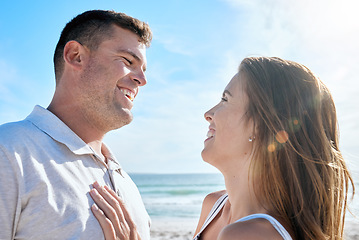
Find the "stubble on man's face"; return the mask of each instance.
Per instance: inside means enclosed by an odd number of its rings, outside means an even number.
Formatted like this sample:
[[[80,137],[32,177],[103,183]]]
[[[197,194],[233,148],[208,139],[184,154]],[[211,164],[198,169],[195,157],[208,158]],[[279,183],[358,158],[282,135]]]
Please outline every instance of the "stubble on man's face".
[[[137,35],[125,29],[118,27],[113,27],[113,35],[110,39],[106,39],[101,42],[96,50],[89,51],[87,56],[88,60],[84,66],[80,79],[79,94],[80,108],[87,122],[100,130],[104,133],[121,127],[128,124],[132,121],[133,117],[131,110],[133,106],[133,100],[136,96],[138,92],[138,88],[146,84],[146,80],[144,74],[146,67],[146,48],[139,40]]]
[[[90,61],[81,77],[81,96],[79,96],[82,105],[81,108],[82,114],[89,124],[101,131],[106,132],[120,128],[132,122],[133,116],[130,110],[122,106],[122,104],[116,100],[116,91],[117,91],[115,78],[112,76],[111,69],[105,66],[94,57]]]

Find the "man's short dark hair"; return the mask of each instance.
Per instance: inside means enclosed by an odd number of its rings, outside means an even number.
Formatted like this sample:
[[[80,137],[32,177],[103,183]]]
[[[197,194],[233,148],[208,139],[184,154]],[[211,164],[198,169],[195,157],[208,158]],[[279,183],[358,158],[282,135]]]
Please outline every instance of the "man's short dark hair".
[[[122,28],[129,30],[134,33],[139,37],[139,41],[149,47],[152,39],[152,33],[148,24],[122,13],[112,11],[98,10],[90,10],[92,11],[87,11],[73,18],[65,27],[62,32],[54,53],[54,63],[56,80],[57,82],[63,72],[64,63],[63,56],[63,51],[65,46],[68,41],[74,40],[87,47],[91,50],[96,50],[99,45],[103,40],[111,38],[112,34],[112,26],[116,25]]]

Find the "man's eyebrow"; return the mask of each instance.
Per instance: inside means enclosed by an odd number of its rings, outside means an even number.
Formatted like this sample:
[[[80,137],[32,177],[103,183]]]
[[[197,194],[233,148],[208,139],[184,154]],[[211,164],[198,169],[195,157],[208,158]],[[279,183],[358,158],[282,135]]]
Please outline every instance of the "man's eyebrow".
[[[232,97],[233,97],[231,93],[227,90],[224,90],[223,94],[221,95],[225,96],[227,94]]]
[[[123,53],[130,54],[136,61],[143,62],[143,61],[138,55],[133,52],[129,50],[128,50],[121,49],[117,51],[120,53]],[[144,66],[143,71],[145,72],[146,70],[146,66]]]

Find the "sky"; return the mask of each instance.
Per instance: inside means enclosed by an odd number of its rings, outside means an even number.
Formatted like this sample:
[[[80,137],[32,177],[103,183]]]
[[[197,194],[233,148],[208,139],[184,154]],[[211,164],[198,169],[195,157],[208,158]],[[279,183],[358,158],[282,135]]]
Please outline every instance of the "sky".
[[[146,0],[132,1],[113,0],[101,1],[94,0],[30,1],[13,0],[0,2],[0,124],[25,118],[37,104],[47,107],[51,100],[55,86],[52,58],[55,47],[62,29],[69,20],[84,11],[92,9],[103,9],[123,12],[148,23],[152,29],[154,36],[152,44],[147,53],[147,74],[148,84],[142,88],[134,103],[133,113],[135,118],[131,124],[106,135],[105,141],[127,172],[148,173],[199,173],[218,172],[215,168],[202,161],[201,152],[208,128],[208,124],[203,117],[204,113],[219,101],[224,88],[235,73],[242,59],[249,56],[274,56],[299,62],[307,66],[325,82],[333,94],[337,109],[341,134],[341,148],[355,179],[359,179],[359,85],[357,60],[359,53],[359,1],[355,0],[202,0],[188,1],[184,0],[150,1]]]

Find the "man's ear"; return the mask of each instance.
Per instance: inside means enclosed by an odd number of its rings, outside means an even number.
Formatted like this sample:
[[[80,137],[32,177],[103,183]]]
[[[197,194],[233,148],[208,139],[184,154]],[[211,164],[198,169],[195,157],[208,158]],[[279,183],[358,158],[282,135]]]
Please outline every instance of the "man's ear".
[[[80,70],[82,67],[84,63],[85,58],[88,51],[83,45],[76,41],[72,40],[72,41],[67,42],[64,48],[63,55],[65,63],[76,70]]]

